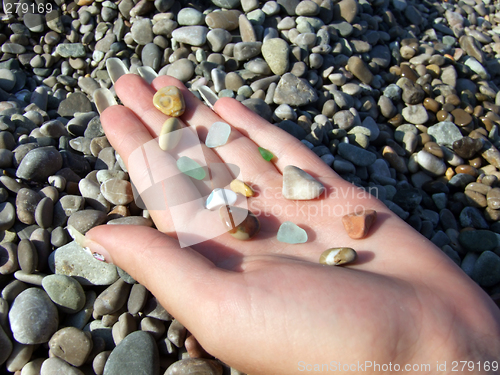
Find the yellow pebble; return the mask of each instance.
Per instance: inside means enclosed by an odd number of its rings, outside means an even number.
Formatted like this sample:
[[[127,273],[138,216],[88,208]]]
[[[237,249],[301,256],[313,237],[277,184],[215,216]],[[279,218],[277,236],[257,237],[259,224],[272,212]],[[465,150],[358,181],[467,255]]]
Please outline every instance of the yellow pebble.
[[[180,119],[174,117],[170,117],[172,118],[167,119],[163,125],[159,137],[159,145],[162,150],[166,151],[174,149],[178,144],[181,138],[182,134],[182,124]]]
[[[163,113],[170,116],[177,117],[181,116],[185,110],[185,104],[183,96],[181,92],[177,87],[173,86],[166,86],[156,92],[153,98],[153,105]]]
[[[255,194],[254,193],[253,189],[245,183],[239,180],[235,179],[230,184],[230,188],[233,192],[238,193],[246,197],[251,197]]]
[[[331,266],[341,265],[353,262],[357,259],[357,254],[355,250],[351,248],[332,248],[325,251],[321,254],[319,262],[324,265],[333,265]]]

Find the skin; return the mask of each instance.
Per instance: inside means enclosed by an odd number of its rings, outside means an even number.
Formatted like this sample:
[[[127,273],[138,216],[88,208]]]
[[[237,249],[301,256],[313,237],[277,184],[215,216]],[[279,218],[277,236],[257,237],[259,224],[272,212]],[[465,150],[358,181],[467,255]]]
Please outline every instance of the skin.
[[[132,226],[103,226],[94,228],[85,235],[91,242],[91,250],[105,253],[108,259],[125,270],[154,294],[165,308],[183,324],[209,353],[241,371],[254,375],[303,373],[305,364],[330,364],[333,360],[347,365],[367,361],[379,364],[399,364],[403,374],[405,365],[430,364],[430,371],[414,371],[434,374],[451,372],[452,361],[484,361],[499,358],[500,317],[498,309],[488,296],[439,249],[391,212],[381,202],[367,194],[351,194],[359,191],[341,178],[298,140],[262,119],[235,100],[226,98],[218,100],[213,111],[198,100],[179,81],[167,76],[158,77],[150,86],[136,75],[125,75],[116,82],[115,89],[124,106],[109,106],[100,117],[109,141],[126,163],[133,150],[158,136],[166,116],[153,107],[152,100],[155,91],[167,85],[179,86],[184,95],[187,109],[181,119],[196,130],[203,142],[211,124],[222,120],[232,126],[231,138],[226,145],[213,149],[204,148],[205,158],[212,162],[232,163],[240,167],[246,182],[255,188],[258,194],[249,199],[249,208],[259,217],[262,228],[260,233],[251,241],[239,241],[226,234],[188,248],[179,248],[169,210],[150,210],[157,229]],[[298,202],[305,210],[296,209],[296,202],[286,200],[274,193],[281,191],[283,168],[288,165],[294,165],[308,172],[325,185],[328,195],[320,199]],[[365,239],[352,240],[345,232],[341,218],[357,206],[377,210],[378,218]],[[355,263],[343,267],[323,266],[318,263],[320,253],[331,247],[353,247],[360,255]],[[307,243],[291,245],[276,241],[277,230],[283,221],[291,221],[308,231],[309,239]],[[265,161],[256,149],[260,146],[270,150],[276,157],[270,162]],[[132,163],[127,163],[132,181],[140,179],[141,173]],[[320,205],[331,214],[309,215],[307,210]],[[436,362],[447,363],[446,369],[436,369]],[[366,373],[393,373],[365,368]],[[351,373],[364,372],[355,368]]]

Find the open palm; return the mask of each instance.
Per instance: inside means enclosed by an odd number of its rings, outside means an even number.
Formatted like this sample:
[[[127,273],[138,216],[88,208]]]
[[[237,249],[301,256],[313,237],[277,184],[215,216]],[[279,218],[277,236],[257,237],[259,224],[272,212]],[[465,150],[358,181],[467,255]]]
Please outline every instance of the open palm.
[[[150,85],[136,75],[125,75],[115,83],[116,91],[124,106],[113,106],[104,111],[101,120],[109,141],[127,164],[132,182],[139,183],[145,173],[128,158],[139,147],[158,137],[161,127],[167,116],[156,110],[151,102],[155,91],[167,85],[179,86],[184,95],[187,110],[181,118],[204,141],[209,128],[215,121],[223,121],[233,126],[229,143],[215,149],[202,148],[207,163],[228,163],[238,166],[245,181],[258,193],[247,201],[250,210],[259,216],[262,231],[251,241],[240,241],[227,234],[181,249],[177,240],[171,211],[149,209],[158,230],[142,227],[109,226],[93,228],[86,235],[107,249],[116,265],[124,269],[151,291],[168,311],[188,328],[208,352],[234,367],[251,374],[289,374],[304,371],[306,364],[356,364],[360,363],[399,364],[402,372],[406,364],[429,363],[431,372],[436,374],[436,360],[443,361],[462,360],[492,359],[499,349],[500,321],[496,306],[446,255],[396,216],[379,201],[344,180],[298,140],[264,120],[233,99],[219,99],[213,111],[204,105],[177,80],[166,76],[159,77]],[[288,165],[294,165],[308,172],[326,187],[326,196],[316,200],[295,202],[280,197],[283,168]],[[345,232],[340,218],[356,207],[376,210],[379,218],[367,237],[361,240],[353,240]],[[321,266],[318,262],[321,253],[331,247],[353,247],[358,253],[358,261],[346,267]],[[276,241],[279,225],[289,220],[308,231],[309,240],[305,243],[291,245]],[[269,149],[276,157],[269,163],[258,152],[259,146]],[[190,194],[189,186],[171,187]],[[363,372],[351,366],[352,373]]]

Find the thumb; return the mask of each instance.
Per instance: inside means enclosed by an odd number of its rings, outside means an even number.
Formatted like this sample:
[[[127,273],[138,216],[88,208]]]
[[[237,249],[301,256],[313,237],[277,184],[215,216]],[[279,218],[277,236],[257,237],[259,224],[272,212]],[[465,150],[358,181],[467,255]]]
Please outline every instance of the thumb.
[[[197,311],[212,309],[208,304],[214,304],[214,294],[218,288],[214,288],[214,283],[221,284],[224,273],[206,258],[190,248],[180,248],[178,242],[157,230],[149,227],[129,225],[102,225],[94,228],[87,232],[84,241],[91,252],[103,255],[105,259],[123,269],[155,295],[164,308],[186,325],[201,321],[202,316],[195,316]]]

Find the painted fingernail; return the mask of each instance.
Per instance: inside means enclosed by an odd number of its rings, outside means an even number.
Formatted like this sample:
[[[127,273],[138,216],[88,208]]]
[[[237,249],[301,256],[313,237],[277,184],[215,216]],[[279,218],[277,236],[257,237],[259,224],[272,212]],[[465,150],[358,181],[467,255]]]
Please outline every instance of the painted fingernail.
[[[72,226],[68,224],[67,229],[70,235],[75,241],[78,245],[82,247],[83,249],[97,260],[111,264],[113,264],[112,259],[110,255],[106,249],[96,242],[91,240],[86,237]]]

